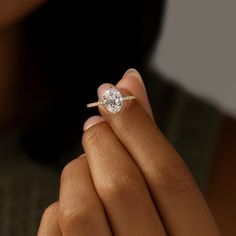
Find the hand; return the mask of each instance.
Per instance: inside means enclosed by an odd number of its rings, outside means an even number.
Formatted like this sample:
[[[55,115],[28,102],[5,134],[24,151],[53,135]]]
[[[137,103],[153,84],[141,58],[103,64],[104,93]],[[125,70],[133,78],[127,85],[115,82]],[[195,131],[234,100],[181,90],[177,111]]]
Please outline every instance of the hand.
[[[177,236],[216,236],[220,235],[216,225],[205,201],[193,178],[182,159],[165,138],[155,124],[144,86],[140,76],[135,70],[129,70],[119,82],[116,87],[125,95],[130,94],[137,96],[136,100],[125,102],[120,112],[114,115],[108,112],[103,106],[98,106],[102,116],[92,117],[84,125],[85,130],[82,141],[85,154],[69,163],[64,169],[61,176],[61,180],[59,200],[46,209],[43,215],[38,236],[71,236],[75,235],[94,236],[108,236],[112,235],[125,236],[164,236],[168,235]],[[109,84],[104,84],[97,90],[100,97]]]

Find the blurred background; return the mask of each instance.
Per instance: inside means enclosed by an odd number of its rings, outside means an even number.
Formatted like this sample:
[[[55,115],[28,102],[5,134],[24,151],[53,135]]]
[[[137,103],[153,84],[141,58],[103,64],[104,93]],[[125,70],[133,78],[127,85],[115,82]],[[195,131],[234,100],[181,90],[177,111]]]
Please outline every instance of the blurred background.
[[[224,111],[236,117],[236,28],[235,24],[236,20],[236,0],[169,0],[167,6],[167,11],[166,13],[161,41],[152,58],[151,64],[154,69],[158,68],[166,74],[170,78],[176,81],[193,93],[203,97],[218,105]]]
[[[207,191],[208,196],[207,200],[214,215],[224,231],[229,232],[234,230],[236,187],[235,157],[236,149],[236,122],[230,117],[222,116],[215,107],[208,104],[204,99],[208,100],[230,115],[236,117],[236,70],[236,51],[235,47],[236,37],[235,23],[236,1],[232,0],[121,0],[105,2],[101,1],[83,1],[45,0],[0,0],[0,221],[0,235],[35,235],[44,209],[58,198],[60,174],[63,167],[71,160],[84,152],[81,143],[82,128],[85,118],[98,113],[97,109],[87,109],[86,104],[97,100],[96,88],[103,82],[116,83],[121,77],[125,70],[131,67],[138,68],[145,80],[160,129],[184,159],[203,192]],[[151,66],[157,73],[146,69],[147,58]],[[177,83],[190,92],[178,88]],[[164,24],[162,28],[162,16],[164,16]],[[175,83],[168,83],[165,78]]]

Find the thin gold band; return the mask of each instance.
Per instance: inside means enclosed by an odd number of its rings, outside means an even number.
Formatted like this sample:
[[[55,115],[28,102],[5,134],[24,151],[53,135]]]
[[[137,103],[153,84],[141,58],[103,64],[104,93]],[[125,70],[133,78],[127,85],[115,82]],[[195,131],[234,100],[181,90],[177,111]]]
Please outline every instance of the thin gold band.
[[[96,106],[104,104],[104,101],[102,100],[100,100],[97,102],[87,104],[87,108],[96,107]],[[125,101],[136,99],[136,97],[134,96],[127,96],[122,98],[124,102]]]

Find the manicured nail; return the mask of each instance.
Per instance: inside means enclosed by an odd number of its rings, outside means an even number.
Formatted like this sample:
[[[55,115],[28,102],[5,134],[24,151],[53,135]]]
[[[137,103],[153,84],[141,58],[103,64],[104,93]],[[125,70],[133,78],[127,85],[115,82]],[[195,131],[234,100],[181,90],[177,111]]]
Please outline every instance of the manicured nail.
[[[84,132],[85,131],[91,127],[95,125],[104,121],[106,120],[101,116],[93,116],[89,118],[85,121],[83,128]]]

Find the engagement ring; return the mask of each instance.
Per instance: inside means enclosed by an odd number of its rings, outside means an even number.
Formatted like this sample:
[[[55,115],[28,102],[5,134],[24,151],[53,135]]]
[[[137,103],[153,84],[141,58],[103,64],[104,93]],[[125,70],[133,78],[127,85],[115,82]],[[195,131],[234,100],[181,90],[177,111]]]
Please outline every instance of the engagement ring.
[[[134,96],[128,96],[122,97],[121,93],[114,87],[109,88],[111,89],[106,90],[103,96],[103,99],[96,102],[87,104],[87,108],[95,107],[99,105],[104,105],[109,112],[114,114],[120,111],[122,107],[123,103],[123,101],[126,101],[136,99],[136,97]]]

